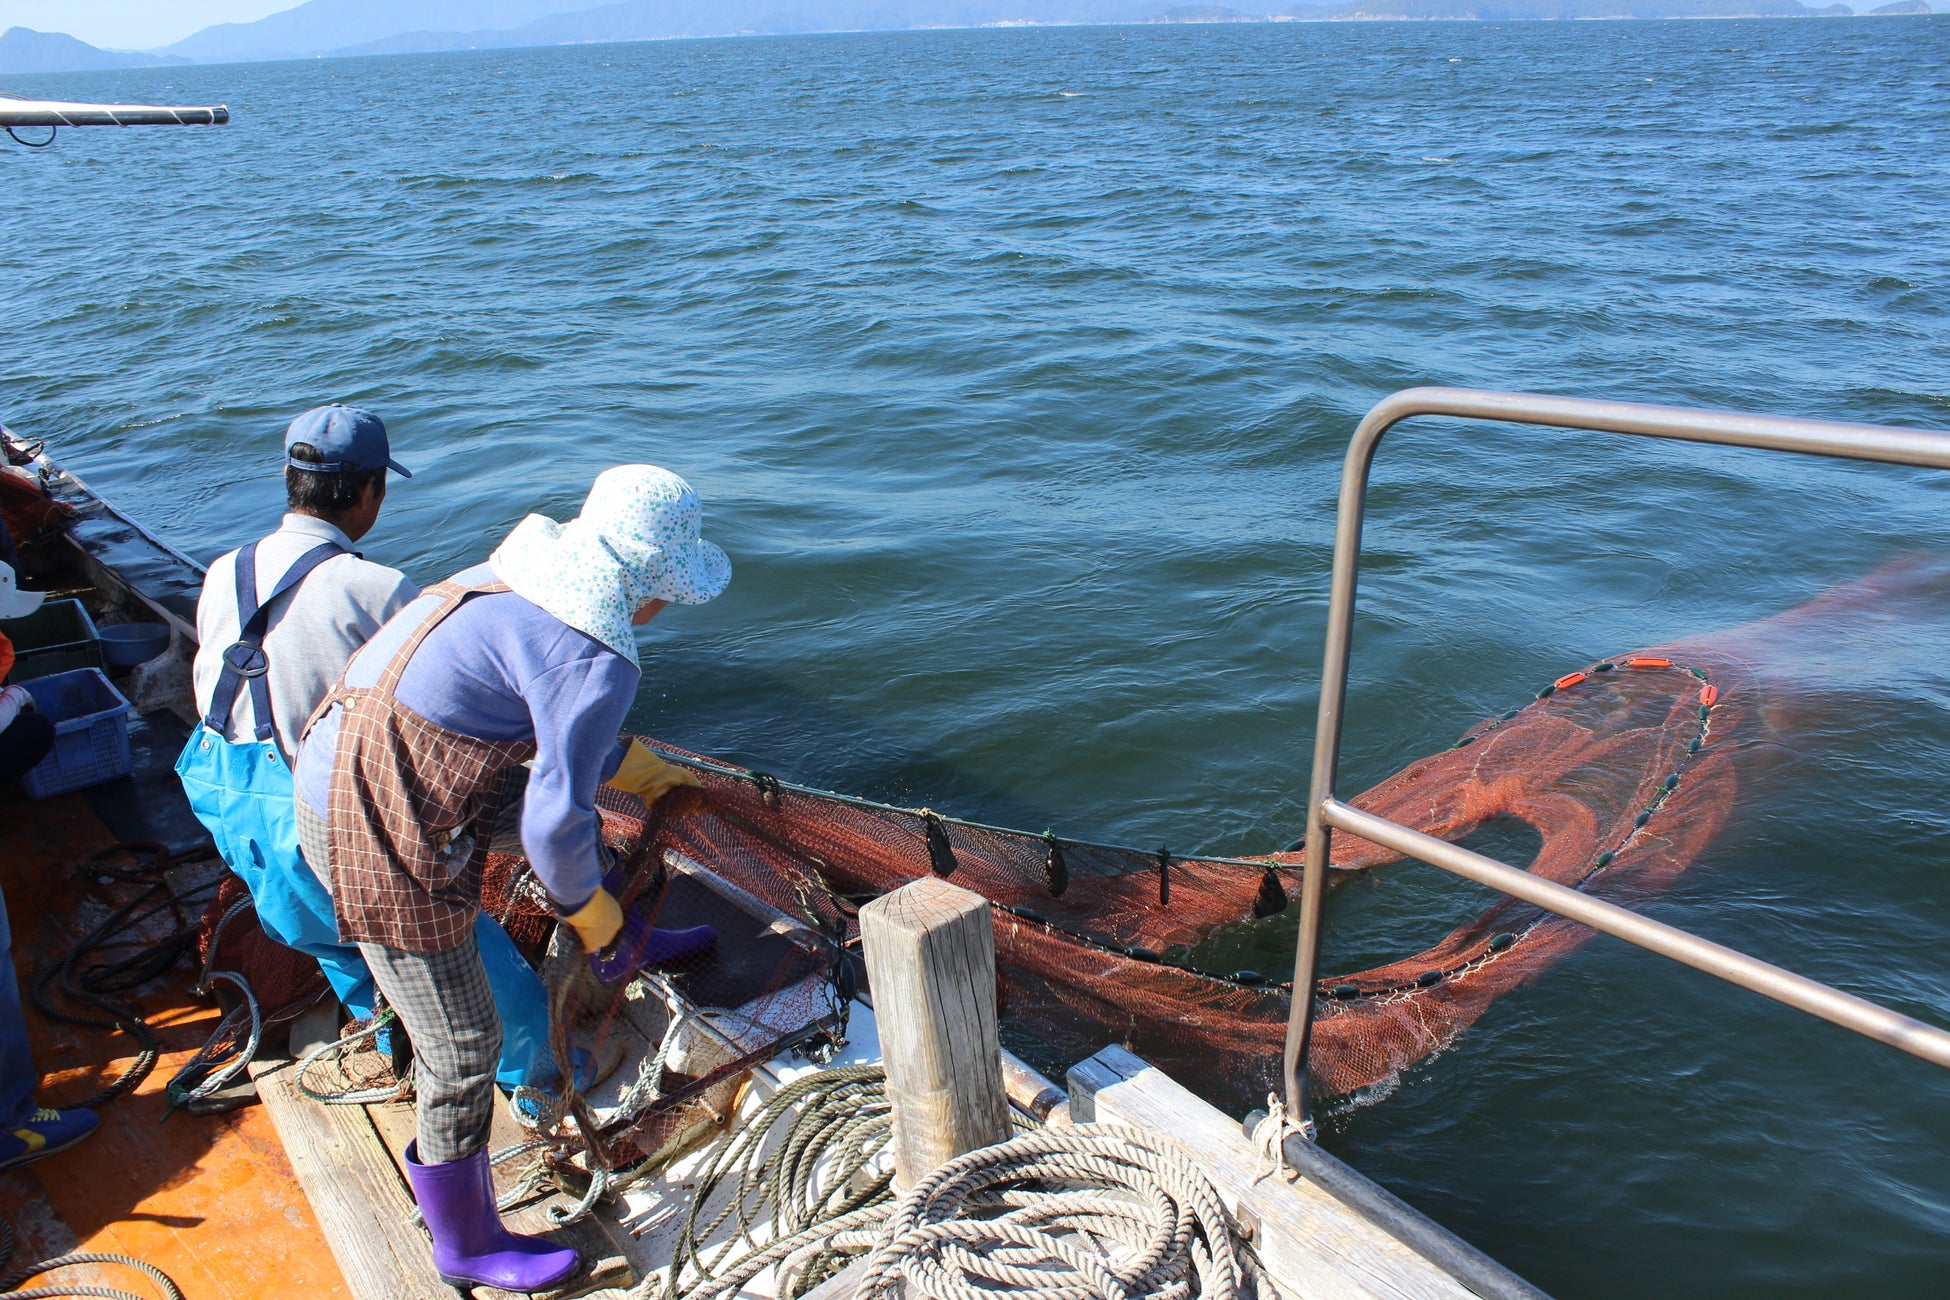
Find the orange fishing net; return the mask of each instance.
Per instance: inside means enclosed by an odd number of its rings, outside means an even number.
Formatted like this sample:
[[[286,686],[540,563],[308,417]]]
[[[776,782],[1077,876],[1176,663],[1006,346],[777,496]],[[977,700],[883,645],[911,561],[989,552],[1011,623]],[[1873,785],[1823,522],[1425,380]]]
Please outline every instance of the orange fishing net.
[[[835,954],[856,943],[859,905],[930,872],[983,895],[995,905],[999,996],[1005,1025],[1049,1059],[1079,1059],[1114,1041],[1235,1106],[1260,1100],[1277,1082],[1291,985],[1253,971],[1203,969],[1198,950],[1230,927],[1283,913],[1301,884],[1297,852],[1250,858],[1183,858],[1014,832],[788,785],[773,777],[657,746],[700,776],[702,789],[677,789],[645,824],[612,807],[604,815],[619,843],[637,849],[642,888],[658,889],[655,864],[670,850],[699,863],[804,927],[816,946]],[[1734,793],[1724,740],[1742,721],[1735,663],[1704,651],[1681,664],[1653,655],[1597,663],[1561,679],[1526,706],[1472,728],[1449,750],[1418,762],[1353,801],[1358,806],[1445,839],[1457,840],[1493,817],[1517,817],[1543,834],[1535,873],[1627,904],[1655,893],[1688,865],[1720,828]],[[1503,993],[1533,977],[1592,933],[1511,899],[1494,906],[1426,951],[1380,967],[1325,979],[1315,990],[1317,1019],[1309,1066],[1322,1094],[1343,1094],[1381,1082],[1447,1044]],[[1332,853],[1337,880],[1393,859],[1374,846],[1342,834]],[[518,935],[524,910],[546,925],[541,901],[499,911]],[[802,960],[757,985],[782,987],[807,971]]]
[[[692,860],[742,894],[735,911],[770,913],[772,945],[713,957],[676,973],[699,1006],[778,1005],[776,1042],[802,1041],[808,1029],[840,1032],[833,1002],[808,992],[827,979],[842,993],[859,972],[851,961],[860,904],[927,873],[942,875],[992,900],[1004,1031],[1049,1062],[1073,1061],[1118,1041],[1220,1102],[1243,1109],[1276,1089],[1291,992],[1278,973],[1231,970],[1214,957],[1243,926],[1294,928],[1299,854],[1193,859],[1047,838],[788,785],[775,777],[657,746],[698,774],[703,788],[678,790],[651,811],[604,792],[606,836],[629,856],[634,894],[673,909],[660,923],[686,925],[698,877],[668,878],[668,861]],[[1936,663],[1941,610],[1950,593],[1950,561],[1905,559],[1771,619],[1567,673],[1522,707],[1469,728],[1453,747],[1415,763],[1350,802],[1409,827],[1455,842],[1495,819],[1518,818],[1542,836],[1532,872],[1618,903],[1636,906],[1672,884],[1724,827],[1741,779],[1752,779],[1769,748],[1762,733],[1831,698],[1866,660]],[[1465,922],[1422,953],[1319,981],[1309,1073],[1321,1095],[1347,1094],[1385,1081],[1453,1041],[1499,997],[1543,972],[1593,932],[1510,899]],[[551,927],[545,902],[513,859],[490,871],[492,907],[518,936],[541,945]],[[762,1037],[748,1056],[678,1082],[682,1096],[727,1098],[738,1071],[764,1055]],[[1378,847],[1341,833],[1331,856],[1337,882],[1394,860]],[[654,1107],[645,1122],[616,1136],[621,1158],[652,1150],[674,1120]]]
[[[664,927],[711,923],[726,937],[712,952],[670,965],[666,979],[698,1008],[741,1008],[752,1030],[693,1073],[671,1071],[664,1095],[602,1129],[616,1164],[654,1153],[680,1123],[671,1108],[704,1100],[723,1114],[742,1071],[782,1047],[843,1033],[843,1006],[857,978],[858,906],[927,873],[947,877],[992,901],[1004,1030],[1047,1062],[1073,1061],[1118,1041],[1224,1104],[1249,1107],[1277,1087],[1292,988],[1274,973],[1227,969],[1215,956],[1242,927],[1294,927],[1300,854],[1188,859],[1011,831],[787,784],[772,776],[659,745],[656,749],[698,773],[701,789],[679,789],[654,808],[600,791],[606,838],[626,860],[625,900],[640,900]],[[1356,806],[1453,843],[1496,819],[1519,819],[1542,837],[1531,872],[1629,907],[1658,894],[1696,859],[1724,825],[1736,795],[1736,757],[1751,771],[1762,694],[1773,724],[1807,685],[1846,675],[1864,656],[1902,653],[1902,628],[1930,628],[1950,589],[1950,564],[1915,556],[1777,616],[1701,640],[1587,665],[1542,688],[1532,702],[1470,728],[1457,742],[1350,801]],[[1320,1095],[1345,1095],[1383,1082],[1452,1042],[1501,995],[1534,978],[1594,932],[1515,900],[1502,900],[1416,955],[1318,982],[1309,1075]],[[539,959],[554,927],[546,899],[519,858],[492,859],[486,904]],[[625,989],[582,984],[577,1020],[601,1034],[630,1017]],[[1336,884],[1397,857],[1343,832],[1330,855]],[[1927,635],[1910,652],[1934,659],[1938,647]]]
[[[226,871],[198,923],[195,952],[201,968],[234,971],[245,978],[258,1002],[263,1027],[295,1019],[321,999],[329,989],[315,958],[272,940],[259,923],[246,885],[235,873]]]

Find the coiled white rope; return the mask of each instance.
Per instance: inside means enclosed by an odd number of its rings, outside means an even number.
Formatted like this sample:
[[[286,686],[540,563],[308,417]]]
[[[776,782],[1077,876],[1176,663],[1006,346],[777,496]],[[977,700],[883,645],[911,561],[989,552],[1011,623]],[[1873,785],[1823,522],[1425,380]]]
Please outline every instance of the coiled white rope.
[[[735,1292],[764,1268],[776,1266],[782,1296],[796,1293],[794,1278],[804,1264],[833,1250],[864,1249],[870,1253],[856,1295],[861,1300],[903,1293],[932,1300],[993,1300],[999,1292],[1017,1300],[1242,1300],[1264,1294],[1257,1262],[1236,1236],[1216,1191],[1178,1147],[1163,1137],[1119,1125],[1083,1125],[1034,1131],[957,1158],[928,1175],[895,1205],[864,1208],[811,1232],[781,1240],[691,1293],[687,1300],[707,1300]]]

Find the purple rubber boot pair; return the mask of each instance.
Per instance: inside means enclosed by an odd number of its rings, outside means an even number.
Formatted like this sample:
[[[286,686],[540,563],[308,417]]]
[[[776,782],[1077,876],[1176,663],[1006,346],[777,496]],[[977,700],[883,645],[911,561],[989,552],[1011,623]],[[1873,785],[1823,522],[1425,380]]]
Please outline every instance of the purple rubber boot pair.
[[[438,1164],[419,1163],[416,1141],[405,1150],[408,1178],[432,1239],[434,1264],[441,1280],[466,1296],[475,1284],[516,1292],[534,1292],[549,1289],[574,1274],[582,1263],[577,1252],[543,1238],[518,1235],[507,1230],[499,1217],[486,1149],[462,1159]]]

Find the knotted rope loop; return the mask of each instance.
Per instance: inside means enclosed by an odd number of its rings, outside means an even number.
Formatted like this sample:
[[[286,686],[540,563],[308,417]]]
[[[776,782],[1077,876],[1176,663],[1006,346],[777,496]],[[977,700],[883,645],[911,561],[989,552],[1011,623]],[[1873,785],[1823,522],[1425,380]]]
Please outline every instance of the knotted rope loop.
[[[1310,1142],[1314,1140],[1315,1126],[1312,1120],[1296,1121],[1289,1113],[1285,1104],[1277,1094],[1269,1093],[1267,1099],[1267,1113],[1253,1129],[1250,1139],[1257,1153],[1259,1168],[1253,1180],[1256,1184],[1270,1175],[1277,1175],[1282,1181],[1293,1182],[1299,1177],[1299,1172],[1287,1166],[1284,1154],[1284,1142],[1289,1135],[1297,1135]]]

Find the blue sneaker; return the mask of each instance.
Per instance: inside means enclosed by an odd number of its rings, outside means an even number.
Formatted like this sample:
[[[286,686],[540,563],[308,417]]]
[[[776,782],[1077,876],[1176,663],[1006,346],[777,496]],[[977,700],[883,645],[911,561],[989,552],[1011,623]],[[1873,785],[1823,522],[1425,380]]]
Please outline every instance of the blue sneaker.
[[[99,1118],[96,1112],[86,1109],[58,1110],[41,1107],[26,1121],[9,1132],[0,1133],[0,1171],[11,1170],[68,1149],[91,1135],[98,1128]]]

